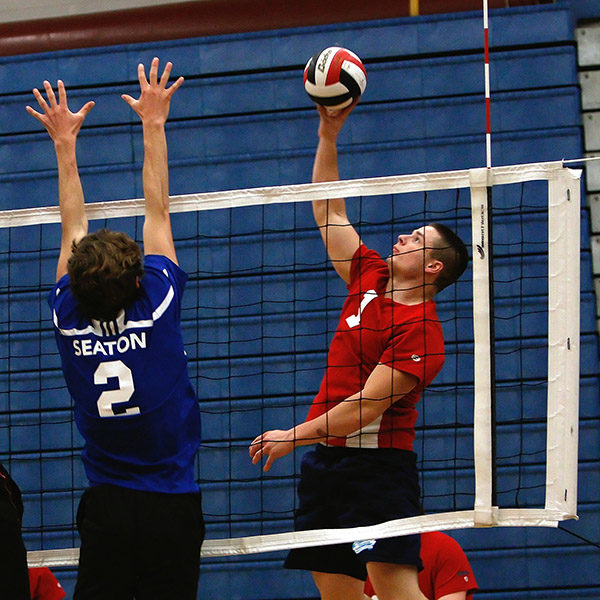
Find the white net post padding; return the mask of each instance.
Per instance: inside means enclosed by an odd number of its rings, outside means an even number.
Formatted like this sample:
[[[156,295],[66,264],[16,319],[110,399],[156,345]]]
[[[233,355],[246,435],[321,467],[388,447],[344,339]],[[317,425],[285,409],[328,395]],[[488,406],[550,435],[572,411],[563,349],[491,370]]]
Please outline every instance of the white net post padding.
[[[546,498],[545,507],[567,518],[575,518],[577,509],[577,467],[578,433],[580,272],[580,172],[564,169],[562,176],[549,179],[549,234],[548,366]]]
[[[473,294],[474,362],[474,436],[475,482],[474,520],[476,526],[492,526],[497,518],[496,509],[493,505],[493,485],[492,394],[493,384],[492,359],[490,278],[491,258],[489,239],[490,219],[488,201],[488,187],[492,185],[490,168],[471,169],[470,176],[472,244]]]
[[[389,537],[438,530],[446,530],[485,526],[557,526],[559,521],[576,517],[579,345],[579,183],[581,172],[564,168],[561,161],[521,165],[313,184],[307,184],[176,196],[171,198],[171,212],[189,212],[265,204],[303,202],[334,197],[372,196],[464,188],[471,188],[474,271],[473,295],[475,348],[474,449],[476,484],[474,509],[424,515],[365,527],[281,533],[237,538],[206,540],[201,551],[204,557],[227,556]],[[489,322],[489,262],[479,259],[478,243],[488,244],[488,216],[484,201],[488,185],[499,186],[528,181],[548,181],[549,201],[549,329],[546,502],[544,508],[500,508],[492,505],[491,429],[492,425],[490,401],[493,382],[490,361],[491,344]],[[58,207],[0,211],[0,228],[61,222]],[[137,199],[88,204],[87,212],[89,220],[144,215],[144,200]],[[30,566],[67,566],[77,564],[79,553],[77,548],[28,552]]]

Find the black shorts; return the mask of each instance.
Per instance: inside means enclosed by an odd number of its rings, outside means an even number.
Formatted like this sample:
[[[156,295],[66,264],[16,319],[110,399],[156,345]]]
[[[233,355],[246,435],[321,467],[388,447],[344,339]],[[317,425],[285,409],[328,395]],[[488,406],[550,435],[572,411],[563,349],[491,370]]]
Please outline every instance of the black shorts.
[[[343,528],[373,525],[392,520],[422,514],[415,453],[409,451],[393,449],[369,449],[328,447],[320,445],[303,457],[301,468],[301,477],[298,489],[299,505],[295,517],[296,530]],[[326,545],[291,550],[285,564],[286,568],[343,574],[366,580],[366,562],[378,562],[414,565],[420,570],[422,566],[420,558],[420,534],[375,540],[361,540],[354,543]]]
[[[200,493],[170,494],[141,491],[107,485],[93,486],[85,491],[78,508],[77,525],[81,539],[80,559],[74,600],[148,600],[195,600],[197,596],[201,546],[205,532]]]
[[[21,526],[23,514],[23,502],[19,488],[4,467],[0,464],[0,579],[2,590],[2,597],[14,600],[31,600],[26,552],[22,536]]]

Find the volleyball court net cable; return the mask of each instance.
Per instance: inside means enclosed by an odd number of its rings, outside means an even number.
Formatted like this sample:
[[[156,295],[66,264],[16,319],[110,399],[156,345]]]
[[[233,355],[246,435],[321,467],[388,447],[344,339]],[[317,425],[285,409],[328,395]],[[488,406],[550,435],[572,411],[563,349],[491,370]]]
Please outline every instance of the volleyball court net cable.
[[[224,557],[438,530],[501,525],[557,526],[558,522],[576,516],[579,331],[579,172],[557,162],[188,195],[171,198],[171,210],[179,262],[189,275],[182,313],[183,334],[203,417],[203,442],[197,462],[207,528],[203,557]],[[306,446],[277,461],[267,474],[249,461],[248,445],[262,431],[288,428],[304,420],[324,373],[326,355],[347,291],[330,264],[312,216],[310,200],[346,197],[348,212],[364,243],[386,257],[399,235],[433,222],[440,222],[455,230],[472,250],[472,262],[462,278],[435,298],[446,341],[445,367],[421,397],[414,448],[418,456],[424,515],[366,527],[294,532],[293,523],[299,465]],[[31,565],[62,566],[77,564],[79,543],[74,523],[77,505],[87,483],[79,455],[83,444],[73,421],[71,401],[62,376],[46,298],[54,282],[60,235],[58,208],[50,207],[0,212],[1,304],[0,358],[2,459],[23,490],[25,505],[24,532]],[[143,203],[141,199],[88,204],[90,231],[103,226],[125,231],[141,243]],[[494,217],[489,222],[485,200],[488,186],[494,187]],[[490,401],[492,388],[497,396],[498,413],[493,428]],[[490,226],[494,229],[493,265],[488,246]],[[494,327],[490,327],[490,301],[494,306]],[[495,293],[490,300],[488,289],[493,275]],[[495,360],[495,374],[490,368],[490,348]]]

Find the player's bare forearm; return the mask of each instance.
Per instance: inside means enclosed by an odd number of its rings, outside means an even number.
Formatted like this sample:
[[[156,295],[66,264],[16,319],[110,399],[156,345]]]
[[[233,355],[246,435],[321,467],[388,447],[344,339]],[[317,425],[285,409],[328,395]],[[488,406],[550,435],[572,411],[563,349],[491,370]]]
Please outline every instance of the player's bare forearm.
[[[144,123],[143,128],[144,144],[143,185],[145,201],[145,218],[143,231],[145,254],[162,254],[177,263],[176,253],[172,234],[169,207],[168,154],[164,125],[154,122]]]
[[[320,119],[318,133],[318,144],[313,165],[312,182],[317,183],[339,180],[337,137],[351,109],[339,111],[333,115],[319,105],[317,108]],[[346,215],[344,198],[337,199],[319,200],[313,202],[313,210],[318,227],[324,226],[334,218],[342,218]]]
[[[358,431],[375,420],[396,401],[413,389],[417,382],[416,377],[381,364],[375,367],[361,392],[351,395],[325,413],[311,420],[300,424],[288,430],[274,430],[263,433],[252,442],[249,451],[253,464],[257,464],[262,458],[267,458],[264,467],[265,471],[269,470],[274,460],[288,454],[296,447],[322,442],[332,439],[344,438]]]
[[[333,198],[313,201],[312,205],[314,217],[333,265],[337,272],[344,281],[349,282],[350,272],[350,261],[361,242],[358,234],[350,222],[346,210],[346,204],[344,198]],[[318,110],[320,118],[319,129],[319,140],[314,160],[312,180],[316,183],[339,181],[337,145],[337,137],[352,107],[332,114],[319,105]]]
[[[382,364],[375,367],[361,391],[349,397],[312,421],[308,421],[296,427],[296,438],[310,443],[317,441],[324,441],[328,438],[344,438],[358,431],[375,420],[393,404],[413,389],[417,382],[415,377]],[[302,441],[298,445],[304,445]]]
[[[77,242],[88,233],[88,222],[85,209],[85,199],[77,164],[75,144],[76,139],[74,135],[70,140],[55,141],[55,146],[58,170],[59,207],[60,211],[62,232],[60,253],[57,265],[56,280],[60,279],[67,272],[67,263],[72,251],[73,242]]]
[[[392,398],[368,398],[363,396],[363,392],[352,396],[341,402],[324,414],[312,420],[296,426],[296,436],[298,440],[298,445],[305,445],[320,442],[325,442],[329,439],[337,439],[344,438],[358,431],[372,422],[391,406]]]
[[[169,210],[168,158],[166,136],[164,127],[170,110],[170,99],[183,82],[183,77],[179,77],[169,88],[167,86],[173,63],[167,62],[160,78],[158,77],[159,59],[155,57],[152,61],[147,79],[143,63],[138,65],[138,78],[140,86],[140,96],[137,100],[125,93],[122,97],[138,115],[142,121],[144,141],[143,183],[145,202],[145,219],[143,233],[145,254],[162,254],[176,262],[176,255],[172,235]]]
[[[59,202],[62,230],[61,248],[57,268],[57,279],[66,273],[66,267],[73,241],[77,241],[87,233],[88,224],[85,212],[83,191],[79,175],[76,157],[76,140],[84,120],[94,105],[93,100],[86,103],[74,114],[68,107],[66,88],[60,79],[57,83],[58,101],[51,85],[47,80],[43,82],[46,99],[37,88],[32,91],[42,112],[35,111],[30,105],[26,107],[27,112],[43,124],[54,143],[57,161],[59,185]]]
[[[87,220],[84,202],[84,195],[77,164],[74,140],[72,144],[64,144],[56,145],[56,151],[58,170],[59,192],[59,204],[63,236],[71,239],[66,241],[70,244],[73,239],[79,239],[83,230],[83,236],[87,231]]]
[[[337,135],[324,136],[320,136],[314,160],[312,178],[313,183],[319,183],[339,180],[339,176],[336,139]],[[345,219],[347,221],[345,202],[344,198],[334,198],[332,199],[316,200],[312,203],[315,220],[319,227],[323,227],[335,220]]]
[[[144,123],[143,127],[144,145],[143,185],[146,208],[146,214],[154,213],[160,218],[169,218],[169,190],[167,145],[164,124],[150,123]]]
[[[371,402],[363,403],[358,393],[338,405],[325,414],[287,430],[274,430],[265,432],[253,440],[248,451],[254,465],[262,459],[267,458],[262,470],[269,471],[274,461],[287,455],[299,446],[310,445],[334,438],[345,437],[371,422],[388,407],[389,403],[377,403]]]

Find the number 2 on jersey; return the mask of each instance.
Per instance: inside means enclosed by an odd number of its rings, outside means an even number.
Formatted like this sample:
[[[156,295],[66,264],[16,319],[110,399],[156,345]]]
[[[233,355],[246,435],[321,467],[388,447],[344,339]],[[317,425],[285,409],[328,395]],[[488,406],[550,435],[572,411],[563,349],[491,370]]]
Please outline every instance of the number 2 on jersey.
[[[96,370],[94,374],[94,385],[103,385],[107,383],[109,378],[117,378],[118,384],[117,389],[103,391],[97,401],[98,412],[101,417],[116,417],[120,416],[140,414],[140,409],[136,406],[131,407],[119,412],[115,412],[114,405],[128,402],[134,392],[134,384],[131,370],[121,360],[102,362]]]

